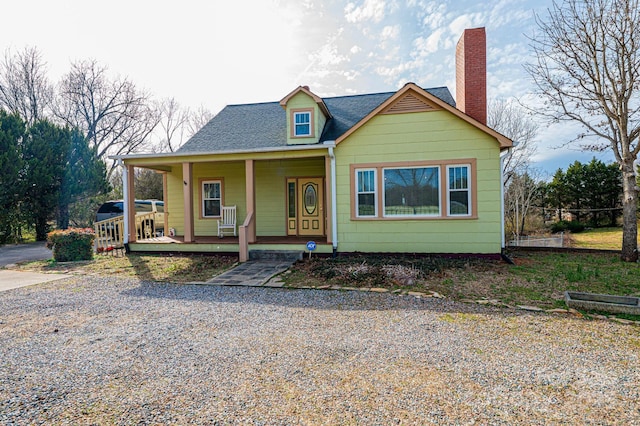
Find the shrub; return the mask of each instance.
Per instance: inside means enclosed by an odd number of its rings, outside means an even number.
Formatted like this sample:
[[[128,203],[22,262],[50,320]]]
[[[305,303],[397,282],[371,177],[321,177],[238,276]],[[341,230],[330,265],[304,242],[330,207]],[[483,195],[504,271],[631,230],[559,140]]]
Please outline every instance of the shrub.
[[[47,247],[53,250],[54,259],[59,262],[86,260],[91,260],[93,256],[93,247],[95,235],[93,230],[89,228],[70,228],[66,230],[59,230],[53,231],[47,234]]]
[[[574,233],[579,233],[585,230],[585,225],[580,222],[576,221],[566,221],[562,220],[555,223],[551,226],[551,233],[557,233],[567,231]]]

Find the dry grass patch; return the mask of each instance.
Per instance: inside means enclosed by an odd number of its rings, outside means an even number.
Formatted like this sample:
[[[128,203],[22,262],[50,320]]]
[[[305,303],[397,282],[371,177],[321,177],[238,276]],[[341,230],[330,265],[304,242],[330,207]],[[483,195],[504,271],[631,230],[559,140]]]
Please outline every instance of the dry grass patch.
[[[620,250],[622,246],[622,228],[616,227],[609,228],[604,228],[592,229],[579,233],[570,235],[571,243],[571,247],[582,248],[586,248],[610,250]]]
[[[516,265],[510,265],[502,261],[475,259],[450,259],[433,257],[413,258],[409,257],[365,256],[307,260],[296,263],[283,278],[288,286],[314,286],[327,285],[349,287],[383,287],[391,290],[422,291],[435,291],[455,300],[470,299],[476,300],[481,299],[495,300],[511,305],[533,305],[545,308],[564,307],[563,295],[566,290],[622,295],[640,295],[640,269],[638,265],[622,262],[617,254],[521,252],[513,252],[512,257]]]
[[[105,276],[133,277],[143,280],[166,282],[175,282],[179,283],[197,281],[206,281],[228,269],[237,262],[237,258],[232,256],[180,255],[139,254],[132,253],[124,256],[104,255],[97,255],[90,261],[58,263],[52,260],[30,262],[19,266],[24,270],[48,273],[60,273]]]

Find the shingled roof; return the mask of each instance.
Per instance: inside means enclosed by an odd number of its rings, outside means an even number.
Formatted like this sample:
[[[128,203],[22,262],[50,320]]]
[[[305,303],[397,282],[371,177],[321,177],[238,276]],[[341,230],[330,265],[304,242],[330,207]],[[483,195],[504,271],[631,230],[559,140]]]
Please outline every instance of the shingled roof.
[[[227,106],[213,118],[176,152],[185,154],[194,153],[209,153],[219,151],[283,148],[287,146],[286,113],[278,102],[232,105]],[[347,131],[393,95],[395,91],[383,93],[322,98],[333,117],[327,121],[319,142],[335,140]],[[455,102],[447,87],[424,89],[455,108]]]

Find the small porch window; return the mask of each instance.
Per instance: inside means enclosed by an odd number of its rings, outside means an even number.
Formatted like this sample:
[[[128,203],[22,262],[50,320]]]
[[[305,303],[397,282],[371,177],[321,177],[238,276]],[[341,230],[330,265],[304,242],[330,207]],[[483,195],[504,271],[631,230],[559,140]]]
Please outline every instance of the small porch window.
[[[202,217],[207,218],[216,217],[220,217],[222,200],[222,182],[219,180],[207,180],[202,182],[201,192],[202,190]]]

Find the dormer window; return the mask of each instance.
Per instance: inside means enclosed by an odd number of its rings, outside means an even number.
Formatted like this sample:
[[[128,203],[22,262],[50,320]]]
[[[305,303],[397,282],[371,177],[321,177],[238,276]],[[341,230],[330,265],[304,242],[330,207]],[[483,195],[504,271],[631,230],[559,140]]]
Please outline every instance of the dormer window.
[[[292,111],[292,120],[293,124],[292,129],[292,137],[306,137],[313,136],[313,110],[299,110],[297,111]]]

